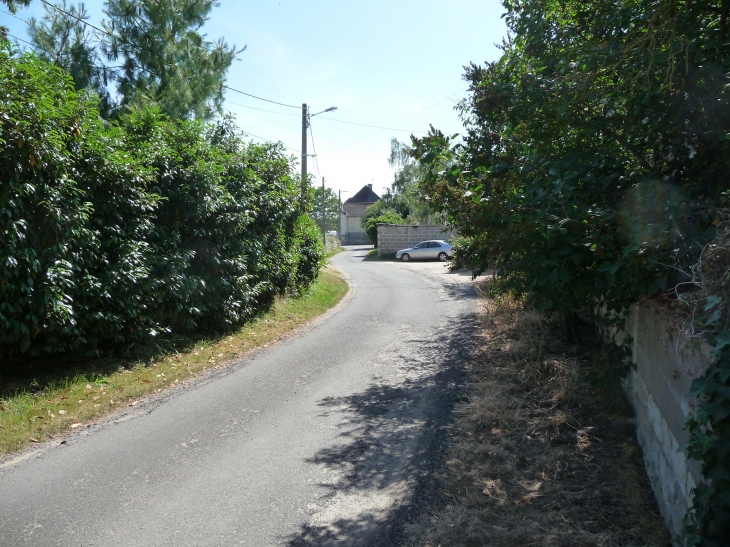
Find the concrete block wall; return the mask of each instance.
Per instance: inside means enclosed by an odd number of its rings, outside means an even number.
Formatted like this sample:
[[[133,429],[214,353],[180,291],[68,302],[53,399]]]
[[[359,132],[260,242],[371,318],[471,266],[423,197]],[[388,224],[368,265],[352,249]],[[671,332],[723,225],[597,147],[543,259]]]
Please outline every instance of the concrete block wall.
[[[692,380],[703,373],[709,361],[709,348],[706,344],[694,349],[682,348],[686,340],[678,336],[666,313],[656,301],[646,300],[632,307],[627,327],[628,333],[633,337],[632,350],[636,369],[632,370],[624,384],[630,401],[636,412],[637,436],[643,451],[645,465],[662,515],[677,545],[683,545],[683,519],[691,504],[691,489],[702,479],[699,462],[687,459],[683,452],[678,451],[679,446],[688,440],[688,433],[681,428],[686,418],[695,409],[695,400],[688,395]]]
[[[408,225],[378,224],[378,256],[393,254],[399,250],[411,247],[423,241],[430,240],[443,240],[447,241],[458,234],[452,229],[441,225]]]

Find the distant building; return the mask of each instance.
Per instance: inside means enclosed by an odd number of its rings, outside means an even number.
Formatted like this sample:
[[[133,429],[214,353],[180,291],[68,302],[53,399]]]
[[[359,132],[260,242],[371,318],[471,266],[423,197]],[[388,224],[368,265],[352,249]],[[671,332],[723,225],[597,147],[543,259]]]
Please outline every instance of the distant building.
[[[342,204],[340,212],[340,237],[342,245],[351,245],[370,244],[364,229],[360,223],[361,219],[364,215],[365,209],[380,199],[380,197],[372,191],[372,184],[368,184]]]

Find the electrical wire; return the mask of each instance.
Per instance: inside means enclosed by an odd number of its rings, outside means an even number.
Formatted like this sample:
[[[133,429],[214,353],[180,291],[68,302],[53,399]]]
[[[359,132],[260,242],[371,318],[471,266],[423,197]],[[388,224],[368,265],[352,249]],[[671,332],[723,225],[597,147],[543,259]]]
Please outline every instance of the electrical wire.
[[[313,152],[314,152],[313,157],[315,161],[315,167],[317,171],[318,177],[321,178],[321,172],[318,163],[318,157],[316,151],[311,122],[309,123],[308,123],[311,140],[312,144],[312,148]]]
[[[96,30],[101,33],[110,37],[115,38],[116,36],[108,31],[90,23],[82,18],[71,13],[46,0],[40,0],[46,5],[66,15],[75,19],[79,22]],[[248,96],[263,101],[282,106],[299,109],[300,107],[279,102],[268,99],[242,91],[227,85],[223,85],[222,87],[243,95]],[[198,47],[210,53],[214,52],[203,45],[193,44],[193,46]],[[160,76],[151,71],[142,67],[137,66],[136,68],[143,70],[159,78]],[[28,22],[16,17],[16,18],[29,24]],[[22,42],[29,43],[26,41],[21,39]]]
[[[23,39],[8,33],[6,33],[6,36],[8,36],[25,43],[31,46],[33,46],[33,44]]]
[[[398,125],[415,117],[428,110],[437,106],[445,101],[450,99],[446,97],[426,108],[398,122],[393,125]],[[338,148],[333,151],[334,152],[338,151],[368,139],[390,129],[391,128],[385,128],[382,130],[357,140],[349,143]],[[458,92],[463,92],[466,88],[465,88]]]
[[[84,20],[79,16],[74,15],[45,0],[40,0],[45,4],[68,16],[76,19],[80,22],[98,31],[111,36],[109,32],[102,29]]]
[[[300,107],[279,102],[267,99],[251,94],[244,92],[226,85],[223,85],[222,87],[238,93],[247,96],[263,101],[283,106],[293,108],[299,109]]]
[[[351,143],[342,147],[343,148],[377,135],[384,131],[393,131],[426,134],[428,131],[402,129],[391,127],[378,126],[343,120],[322,116],[321,118],[337,123],[365,127],[382,130],[378,132]],[[115,35],[89,22],[77,15],[71,13],[46,0],[40,0],[46,5],[66,15],[75,19],[79,22],[92,28],[107,36],[115,37]],[[227,85],[223,85],[222,87],[229,90],[255,99],[290,108],[299,109],[299,106],[291,105],[268,99],[242,91]],[[267,110],[263,109],[259,109],[224,99],[231,104],[260,111],[281,114],[286,114],[286,113]],[[3,12],[29,25],[29,22],[9,12],[0,9]],[[146,68],[136,65],[137,68],[159,78],[160,76]],[[413,116],[395,124],[397,125],[437,105],[433,105]],[[192,44],[210,53],[212,53],[211,50],[202,45]],[[12,37],[32,46],[30,42],[14,36]],[[98,68],[105,68],[101,67],[94,65]],[[453,100],[449,96],[447,99]],[[440,104],[443,100],[436,103]]]
[[[385,131],[394,131],[414,133],[428,133],[423,131],[401,129],[394,127],[387,127],[364,124],[322,116],[322,119],[345,124],[378,129],[379,131],[338,148],[334,151],[341,150],[377,135]],[[66,15],[75,19],[80,23],[92,28],[103,34],[115,38],[114,34],[91,23],[80,17],[69,12],[46,0],[40,0],[46,5]],[[242,91],[227,85],[221,86],[236,93],[269,103],[296,109],[301,107],[268,99]],[[225,101],[231,104],[260,111],[284,115],[297,115],[262,109],[236,103],[224,98]],[[405,122],[447,100],[454,100],[447,96],[446,98],[409,117],[399,121],[395,125]],[[321,175],[316,154],[312,129],[310,122],[309,128],[314,153],[315,166],[320,177]],[[7,35],[33,47],[33,43],[8,33]],[[5,10],[0,10],[5,13],[29,25],[29,22]],[[137,65],[134,67],[159,78],[160,76],[145,68]],[[274,142],[250,133],[245,133],[249,135],[267,142]],[[211,50],[201,45],[192,44],[212,54]],[[284,148],[301,154],[298,150],[284,146]],[[114,68],[112,67],[100,67],[96,68]]]
[[[265,112],[288,116],[298,116],[298,114],[294,113],[275,111],[264,109],[254,107],[234,102],[224,97],[224,101],[230,104],[238,106],[249,109]]]
[[[256,135],[244,130],[241,131],[245,134],[245,135],[257,138],[268,143],[281,143],[282,147],[286,149],[290,150],[299,154],[301,154],[301,151],[290,147],[285,146],[281,141],[276,141],[276,142],[266,138]]]
[[[3,9],[0,9],[0,12],[2,12],[14,18],[26,23],[26,24],[30,24],[25,20],[10,12]]]
[[[397,131],[413,133],[427,133],[427,131],[419,131],[415,130],[399,129],[392,127],[388,127],[378,126],[346,121],[324,116],[321,116],[320,119],[324,119],[340,123],[371,128],[386,130],[390,130]]]

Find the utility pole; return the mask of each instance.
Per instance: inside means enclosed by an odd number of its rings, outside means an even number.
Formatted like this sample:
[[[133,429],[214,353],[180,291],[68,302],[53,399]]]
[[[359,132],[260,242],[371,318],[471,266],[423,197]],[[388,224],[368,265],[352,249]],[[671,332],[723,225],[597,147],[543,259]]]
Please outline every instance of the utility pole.
[[[325,202],[325,179],[326,178],[322,177],[322,194],[321,198],[322,222],[322,226],[323,244],[326,250],[326,225]]]
[[[342,226],[341,225],[342,209],[341,194],[341,190],[338,190],[338,232],[337,236],[340,238],[340,241],[342,236],[341,231]]]
[[[306,202],[305,198],[308,187],[307,174],[307,139],[308,117],[307,103],[302,103],[302,126],[301,173],[302,180],[301,183],[301,194],[302,203]]]

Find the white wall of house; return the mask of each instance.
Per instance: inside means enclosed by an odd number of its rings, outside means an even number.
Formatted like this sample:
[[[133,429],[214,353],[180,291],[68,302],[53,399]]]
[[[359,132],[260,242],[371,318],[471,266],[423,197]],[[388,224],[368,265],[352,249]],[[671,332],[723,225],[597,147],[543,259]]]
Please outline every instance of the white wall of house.
[[[369,243],[364,229],[360,223],[362,217],[358,216],[346,215],[341,211],[340,218],[341,231],[340,238],[343,245],[364,244]]]

